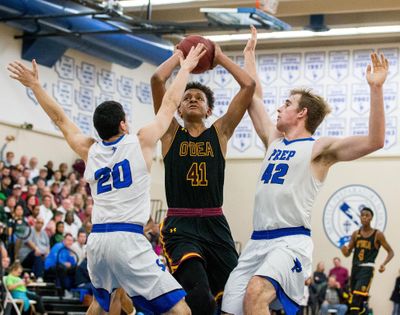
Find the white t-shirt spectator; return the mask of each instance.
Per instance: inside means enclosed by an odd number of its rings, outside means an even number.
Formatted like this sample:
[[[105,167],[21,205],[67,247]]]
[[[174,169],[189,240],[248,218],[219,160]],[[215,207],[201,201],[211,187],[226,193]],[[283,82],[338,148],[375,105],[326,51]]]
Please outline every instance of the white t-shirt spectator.
[[[75,241],[71,247],[71,251],[72,250],[77,254],[78,258],[78,265],[85,259],[86,255],[86,244],[82,245],[77,241]]]
[[[50,208],[46,208],[45,205],[41,205],[40,208],[39,217],[44,219],[44,223],[43,227],[44,229],[53,217],[53,213],[51,209]]]

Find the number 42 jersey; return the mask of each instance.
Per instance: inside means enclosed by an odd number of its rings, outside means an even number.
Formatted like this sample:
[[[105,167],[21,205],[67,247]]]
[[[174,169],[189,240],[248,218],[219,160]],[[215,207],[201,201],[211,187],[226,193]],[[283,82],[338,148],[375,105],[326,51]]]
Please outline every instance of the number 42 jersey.
[[[108,142],[100,141],[95,143],[90,147],[84,176],[90,185],[92,195],[94,202],[92,217],[92,224],[120,222],[135,223],[145,225],[150,215],[150,176],[144,159],[139,141],[136,135],[124,135],[113,142]]]
[[[311,228],[311,211],[316,196],[323,183],[314,178],[311,169],[311,159],[313,146],[315,142],[313,138],[303,138],[290,141],[283,138],[279,138],[270,144],[263,162],[256,189],[253,222],[254,231],[278,229],[282,228],[302,226],[309,229]]]

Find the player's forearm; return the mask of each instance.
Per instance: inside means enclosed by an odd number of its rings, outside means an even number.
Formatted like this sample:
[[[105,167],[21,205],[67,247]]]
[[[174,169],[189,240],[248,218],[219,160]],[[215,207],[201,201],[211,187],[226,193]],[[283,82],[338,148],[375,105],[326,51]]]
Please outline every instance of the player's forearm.
[[[254,81],[250,75],[243,69],[242,69],[230,59],[230,58],[223,54],[221,54],[218,60],[218,64],[225,68],[234,78],[238,83],[240,85],[241,89],[247,89],[251,90],[254,89],[255,82]]]
[[[182,56],[182,54],[175,52],[172,56],[162,63],[156,70],[151,79],[153,81],[160,83],[165,83],[170,77],[175,68],[180,64],[180,56]]]
[[[63,120],[65,116],[65,114],[61,106],[58,105],[54,99],[49,96],[40,84],[39,81],[38,83],[32,86],[31,88],[38,102],[43,109],[52,121],[58,126]]]
[[[378,150],[384,146],[385,134],[385,115],[384,110],[383,87],[381,86],[370,86],[370,108],[369,127],[368,140],[372,150]]]
[[[254,95],[262,99],[263,95],[261,83],[257,74],[256,61],[256,59],[254,51],[246,51],[244,54],[244,70],[248,72],[248,73],[253,79],[256,83],[256,86]]]
[[[186,87],[188,81],[190,76],[190,72],[186,69],[185,68],[181,68],[178,73],[176,77],[172,83],[167,90],[165,94],[162,102],[162,106],[167,106],[172,112],[176,112],[175,111],[179,105]]]
[[[157,68],[155,72],[151,78],[151,85],[153,100],[153,106],[156,114],[160,108],[164,95],[166,91],[166,87],[165,86],[167,81],[171,75],[173,71],[179,64],[179,53],[175,53],[173,56],[168,59]]]
[[[394,256],[394,251],[392,250],[390,251],[389,251],[386,258],[382,264],[382,265],[386,266],[392,259]]]

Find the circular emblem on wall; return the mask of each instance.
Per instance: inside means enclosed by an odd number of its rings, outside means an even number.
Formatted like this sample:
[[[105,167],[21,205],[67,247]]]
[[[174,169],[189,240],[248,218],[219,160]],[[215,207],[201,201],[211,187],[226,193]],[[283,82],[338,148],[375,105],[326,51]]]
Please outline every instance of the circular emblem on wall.
[[[360,210],[365,206],[371,208],[374,213],[373,219],[371,223],[372,227],[384,231],[387,219],[386,209],[383,201],[379,195],[372,189],[363,185],[350,185],[341,188],[338,190],[330,197],[325,206],[323,214],[323,224],[325,232],[329,240],[337,247],[341,247],[350,241],[351,236],[354,231],[361,228],[360,215]]]

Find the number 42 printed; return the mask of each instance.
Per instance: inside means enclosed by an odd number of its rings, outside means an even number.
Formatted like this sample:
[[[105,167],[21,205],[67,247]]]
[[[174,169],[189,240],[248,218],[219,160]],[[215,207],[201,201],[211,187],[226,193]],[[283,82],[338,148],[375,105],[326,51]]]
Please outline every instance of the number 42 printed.
[[[288,164],[283,163],[277,164],[273,163],[269,163],[267,167],[262,176],[261,180],[264,181],[264,184],[270,184],[268,183],[275,184],[283,184],[285,179],[284,178],[285,174],[286,175],[289,168]]]

